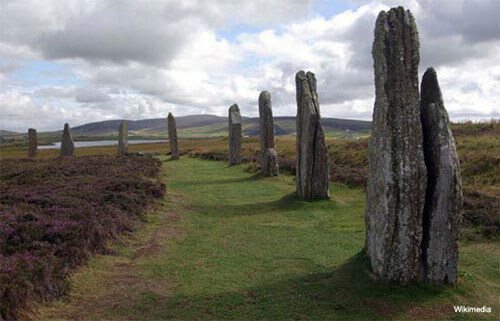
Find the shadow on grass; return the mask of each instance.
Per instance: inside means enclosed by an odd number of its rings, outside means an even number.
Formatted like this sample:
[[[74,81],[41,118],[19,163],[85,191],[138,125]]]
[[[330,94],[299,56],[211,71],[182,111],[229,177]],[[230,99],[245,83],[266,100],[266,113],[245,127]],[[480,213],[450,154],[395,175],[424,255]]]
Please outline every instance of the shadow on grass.
[[[167,301],[161,308],[157,306],[154,313],[159,317],[168,319],[197,320],[211,319],[222,320],[377,320],[399,319],[411,306],[425,303],[442,294],[444,288],[422,285],[413,285],[402,287],[395,285],[384,285],[374,279],[369,268],[369,261],[365,253],[362,251],[352,257],[341,266],[333,269],[318,267],[325,272],[307,274],[282,276],[280,281],[259,286],[244,288],[234,291],[213,294],[188,296],[179,294]]]
[[[276,200],[251,203],[234,205],[226,204],[222,205],[219,207],[209,207],[202,205],[195,207],[198,213],[204,215],[216,217],[226,216],[224,217],[251,215],[258,215],[263,214],[285,212],[298,210],[310,204],[297,198],[296,193],[292,192]]]
[[[179,180],[179,183],[186,185],[191,185],[195,186],[198,185],[219,185],[235,183],[242,183],[251,181],[255,181],[263,177],[259,174],[254,174],[254,175],[246,177],[236,178],[219,179],[201,180],[195,180],[187,181]]]

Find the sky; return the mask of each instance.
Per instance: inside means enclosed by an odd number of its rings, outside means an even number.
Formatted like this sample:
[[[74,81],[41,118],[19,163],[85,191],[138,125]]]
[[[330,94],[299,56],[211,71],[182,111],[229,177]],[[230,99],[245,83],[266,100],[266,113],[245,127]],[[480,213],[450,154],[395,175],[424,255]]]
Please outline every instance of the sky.
[[[271,92],[274,116],[296,115],[294,78],[297,71],[307,70],[316,73],[322,117],[332,117],[371,120],[374,100],[373,63],[371,52],[375,19],[379,12],[400,5],[411,10],[416,19],[420,40],[420,78],[427,67],[433,66],[436,70],[450,118],[454,121],[500,118],[500,0],[412,0],[400,1],[378,0],[256,0],[249,1],[207,0],[0,0],[0,130],[26,131],[29,126],[43,131],[60,129],[66,121],[72,126],[111,119],[142,119],[164,117],[170,112],[177,116],[200,114],[226,115],[228,107],[237,102],[244,116],[258,116],[258,96],[263,89]]]

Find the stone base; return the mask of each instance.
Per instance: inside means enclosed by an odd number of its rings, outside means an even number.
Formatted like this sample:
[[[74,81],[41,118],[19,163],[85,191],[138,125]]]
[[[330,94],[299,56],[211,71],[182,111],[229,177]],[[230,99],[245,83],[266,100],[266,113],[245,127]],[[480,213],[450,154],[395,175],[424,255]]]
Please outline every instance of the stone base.
[[[273,148],[269,148],[263,153],[262,158],[262,163],[261,165],[262,167],[261,172],[262,170],[262,175],[267,176],[278,176],[278,158],[276,150]]]

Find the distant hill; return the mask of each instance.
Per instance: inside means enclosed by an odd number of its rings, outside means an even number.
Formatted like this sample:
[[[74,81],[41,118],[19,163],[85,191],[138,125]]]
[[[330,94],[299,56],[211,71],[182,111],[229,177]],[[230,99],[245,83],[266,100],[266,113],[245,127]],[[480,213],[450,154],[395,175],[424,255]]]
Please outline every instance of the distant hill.
[[[191,115],[187,116],[176,117],[176,121],[179,137],[184,138],[217,137],[227,135],[227,117],[223,117],[212,115]],[[323,118],[322,123],[327,136],[339,136],[343,137],[363,134],[367,134],[371,127],[371,122],[367,121],[353,120],[333,118]],[[100,139],[117,136],[118,127],[122,119],[89,123],[71,128],[72,135],[76,140],[95,139]],[[164,138],[167,134],[167,123],[166,118],[156,118],[157,119],[134,120],[136,121],[128,120],[129,138]],[[289,135],[294,134],[296,130],[295,117],[291,116],[284,117],[274,117],[275,131],[276,135]],[[259,117],[243,117],[242,129],[245,136],[257,136],[259,132]],[[58,140],[62,131],[55,131],[53,132],[45,132],[39,133],[39,139],[46,140]],[[8,132],[9,136],[16,133]]]
[[[227,118],[213,115],[190,115],[176,118],[177,129],[180,137],[194,137],[225,136],[227,131]],[[341,119],[335,118],[322,118],[322,124],[326,132],[330,134],[347,132],[358,133],[367,133],[371,127],[371,122],[367,121]],[[166,135],[167,127],[166,119],[162,118],[151,119],[132,121],[128,121],[129,134],[142,137],[151,136],[161,136]],[[110,120],[99,122],[86,124],[72,128],[73,135],[78,136],[101,136],[116,135],[117,129],[122,120]],[[275,131],[276,135],[287,135],[295,133],[295,117],[274,117]],[[259,132],[259,117],[243,117],[243,134],[249,136],[257,136]]]
[[[0,138],[7,136],[15,135],[18,134],[18,133],[10,131],[4,130],[0,130]]]
[[[2,130],[0,130],[0,143],[2,143],[2,144],[7,141],[13,141],[15,142],[24,139],[23,134],[18,133],[10,131]]]

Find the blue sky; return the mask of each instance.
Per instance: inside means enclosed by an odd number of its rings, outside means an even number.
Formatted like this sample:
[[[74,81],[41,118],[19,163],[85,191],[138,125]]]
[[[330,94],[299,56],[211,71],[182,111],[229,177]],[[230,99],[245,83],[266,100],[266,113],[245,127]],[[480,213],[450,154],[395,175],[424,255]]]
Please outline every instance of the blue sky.
[[[83,81],[73,74],[71,69],[64,64],[56,61],[38,60],[27,60],[21,62],[18,68],[11,73],[10,78],[12,84],[16,84],[23,87],[64,86],[72,86],[83,85]]]
[[[23,131],[29,126],[44,130],[58,129],[65,121],[74,126],[88,122],[117,118],[138,119],[164,117],[171,111],[176,115],[199,114],[225,115],[229,105],[237,101],[244,115],[257,116],[257,97],[262,90],[271,91],[275,115],[295,115],[294,76],[299,69],[311,70],[317,74],[322,116],[370,120],[374,97],[371,49],[374,22],[378,12],[396,5],[403,5],[415,14],[420,35],[421,73],[430,65],[436,68],[449,114],[452,120],[499,118],[500,93],[500,28],[496,15],[500,10],[500,0],[412,0],[402,1],[380,0],[308,0],[235,2],[227,0],[160,0],[144,4],[133,0],[105,1],[79,0],[57,1],[20,0],[1,3],[0,8],[0,129]]]

